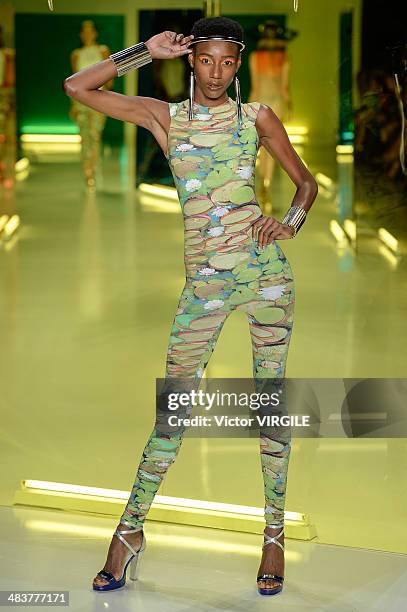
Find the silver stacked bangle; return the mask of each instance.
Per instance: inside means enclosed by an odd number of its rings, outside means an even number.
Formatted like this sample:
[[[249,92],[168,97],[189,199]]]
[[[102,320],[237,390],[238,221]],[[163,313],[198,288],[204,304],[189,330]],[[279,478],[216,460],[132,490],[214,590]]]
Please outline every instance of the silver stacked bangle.
[[[307,212],[301,207],[297,205],[291,205],[290,209],[287,212],[284,218],[283,217],[282,223],[290,226],[294,228],[294,233],[292,237],[295,237],[306,218]]]
[[[143,41],[132,46],[112,54],[109,57],[116,65],[118,76],[122,76],[133,68],[139,68],[152,61],[152,55]]]

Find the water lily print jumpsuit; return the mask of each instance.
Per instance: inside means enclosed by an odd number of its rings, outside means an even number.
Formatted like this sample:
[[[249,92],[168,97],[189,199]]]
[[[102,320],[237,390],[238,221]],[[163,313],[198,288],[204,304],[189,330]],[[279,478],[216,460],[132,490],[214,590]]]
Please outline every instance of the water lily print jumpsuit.
[[[171,329],[166,362],[166,377],[202,377],[226,318],[234,309],[246,312],[251,335],[253,359],[253,375],[255,379],[284,377],[288,349],[292,330],[295,295],[292,269],[279,244],[274,240],[261,250],[252,234],[251,224],[262,215],[254,190],[254,173],[259,140],[255,124],[260,103],[242,103],[242,121],[239,125],[235,100],[229,99],[217,107],[206,107],[194,102],[192,120],[188,120],[188,101],[170,104],[171,123],[168,138],[168,160],[173,176],[184,218],[184,256],[186,279]],[[130,497],[121,518],[125,525],[141,529],[155,495],[169,467],[175,460],[183,439],[182,435],[164,436],[154,427],[144,449]],[[265,498],[264,515],[267,526],[283,525],[287,470],[292,439],[272,439],[260,431],[260,452]]]

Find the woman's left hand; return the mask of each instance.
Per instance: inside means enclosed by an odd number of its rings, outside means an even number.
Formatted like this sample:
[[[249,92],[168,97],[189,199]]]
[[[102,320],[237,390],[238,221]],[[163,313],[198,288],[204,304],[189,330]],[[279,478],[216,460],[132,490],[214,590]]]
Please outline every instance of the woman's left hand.
[[[258,245],[261,249],[276,239],[289,239],[293,238],[294,232],[294,228],[288,225],[283,224],[273,217],[268,217],[263,215],[259,219],[254,222],[252,226],[252,234],[254,239],[258,241]]]

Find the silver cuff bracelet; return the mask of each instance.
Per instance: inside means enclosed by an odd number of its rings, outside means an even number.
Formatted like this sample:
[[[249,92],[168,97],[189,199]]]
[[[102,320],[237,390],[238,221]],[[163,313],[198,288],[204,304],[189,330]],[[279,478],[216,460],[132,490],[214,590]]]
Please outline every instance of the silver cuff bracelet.
[[[301,207],[297,205],[291,205],[290,209],[287,212],[282,221],[282,223],[290,226],[294,228],[294,233],[292,237],[295,237],[306,218],[307,212]]]
[[[139,68],[152,61],[152,57],[147,47],[143,41],[130,47],[112,54],[109,57],[116,65],[118,76],[122,76],[133,68]]]

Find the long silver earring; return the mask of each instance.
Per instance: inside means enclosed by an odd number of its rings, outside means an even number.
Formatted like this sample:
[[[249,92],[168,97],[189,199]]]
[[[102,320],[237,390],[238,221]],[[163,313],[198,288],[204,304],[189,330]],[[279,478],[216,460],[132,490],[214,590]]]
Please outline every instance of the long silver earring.
[[[236,75],[234,81],[235,85],[236,101],[237,109],[237,113],[239,125],[242,121],[242,115],[241,100],[240,83],[237,76]]]
[[[190,73],[189,92],[189,109],[188,116],[189,120],[193,120],[193,112],[194,92],[194,73],[192,69]]]

